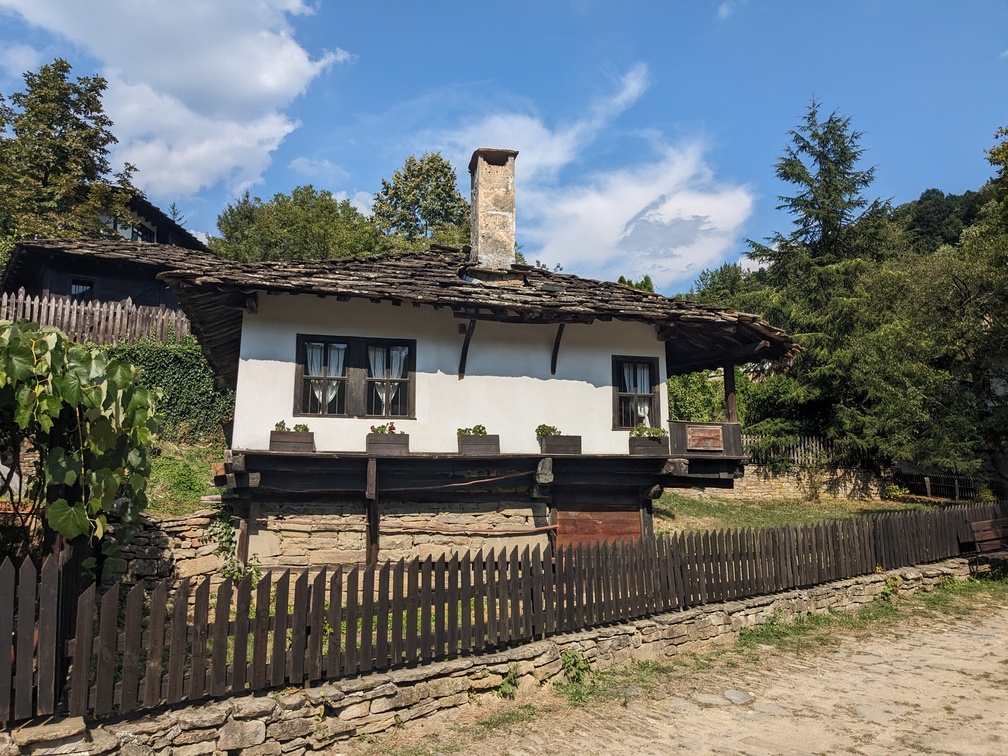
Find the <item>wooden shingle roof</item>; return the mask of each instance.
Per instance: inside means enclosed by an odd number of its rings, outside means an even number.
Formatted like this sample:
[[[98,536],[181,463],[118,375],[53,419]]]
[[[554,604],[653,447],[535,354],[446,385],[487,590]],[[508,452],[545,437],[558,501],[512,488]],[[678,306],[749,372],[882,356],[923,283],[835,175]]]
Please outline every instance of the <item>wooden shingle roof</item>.
[[[190,258],[158,276],[177,294],[213,367],[224,381],[234,387],[236,381],[243,307],[254,308],[259,292],[332,296],[339,299],[362,298],[451,309],[457,318],[539,324],[590,323],[596,320],[634,321],[654,325],[659,339],[670,342],[670,368],[674,373],[723,366],[728,358],[736,362],[783,359],[798,349],[792,338],[756,316],[636,290],[628,286],[547,271],[533,266],[517,265],[504,272],[478,270],[469,264],[467,250],[435,246],[423,253],[399,253],[332,260],[241,263],[209,258]]]

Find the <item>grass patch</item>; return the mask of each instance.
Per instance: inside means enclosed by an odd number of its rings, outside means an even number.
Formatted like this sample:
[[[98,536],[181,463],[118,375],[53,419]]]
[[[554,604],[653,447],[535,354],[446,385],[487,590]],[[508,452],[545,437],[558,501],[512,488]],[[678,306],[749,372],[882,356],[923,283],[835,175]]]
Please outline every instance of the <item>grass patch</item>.
[[[712,497],[696,498],[667,491],[654,504],[654,526],[656,531],[695,531],[723,528],[751,528],[773,527],[789,524],[804,524],[834,519],[842,519],[888,511],[927,509],[926,505],[917,502],[848,500],[824,498],[818,502],[796,499],[775,500],[771,501]]]
[[[223,460],[223,449],[215,446],[184,445],[160,441],[152,460],[152,469],[147,491],[149,504],[147,509],[149,513],[168,516],[183,516],[205,508],[199,498],[220,491],[210,486],[212,478],[212,464]]]
[[[511,726],[524,723],[533,720],[538,712],[537,708],[531,704],[524,704],[504,709],[484,719],[477,721],[476,727],[484,732],[502,727]]]

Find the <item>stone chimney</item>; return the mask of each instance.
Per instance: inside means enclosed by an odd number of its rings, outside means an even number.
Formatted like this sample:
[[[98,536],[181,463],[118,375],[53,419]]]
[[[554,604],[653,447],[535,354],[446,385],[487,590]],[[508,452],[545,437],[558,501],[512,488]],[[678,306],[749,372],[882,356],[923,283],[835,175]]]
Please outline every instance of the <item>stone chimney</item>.
[[[481,148],[474,152],[468,167],[471,177],[471,245],[470,262],[477,268],[493,270],[508,270],[516,262],[515,251],[515,159],[519,152],[515,150]]]

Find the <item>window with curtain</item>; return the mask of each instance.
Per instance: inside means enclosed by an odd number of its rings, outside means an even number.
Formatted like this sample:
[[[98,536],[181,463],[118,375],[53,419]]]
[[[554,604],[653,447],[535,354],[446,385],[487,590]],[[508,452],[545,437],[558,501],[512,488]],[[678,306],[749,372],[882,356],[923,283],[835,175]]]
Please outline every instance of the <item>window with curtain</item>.
[[[327,336],[298,335],[298,375],[296,383],[294,414],[311,415],[357,417],[409,417],[413,413],[415,341]]]
[[[659,379],[657,358],[613,356],[614,413],[613,429],[630,429],[641,423],[649,427],[660,427],[661,421],[658,404],[658,385]]]

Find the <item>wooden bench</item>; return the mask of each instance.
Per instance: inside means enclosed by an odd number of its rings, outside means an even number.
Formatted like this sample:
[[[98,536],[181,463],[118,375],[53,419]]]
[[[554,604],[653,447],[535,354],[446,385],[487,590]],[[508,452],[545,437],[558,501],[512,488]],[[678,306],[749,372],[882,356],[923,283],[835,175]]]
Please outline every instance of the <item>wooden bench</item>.
[[[992,564],[1008,563],[1008,518],[990,520],[976,521],[970,523],[975,547],[975,551],[970,561],[972,570],[974,574],[981,563]]]

